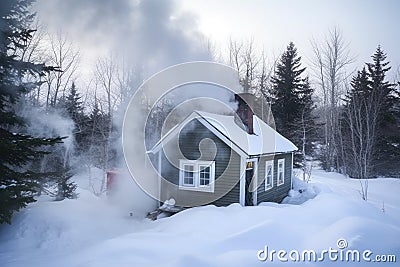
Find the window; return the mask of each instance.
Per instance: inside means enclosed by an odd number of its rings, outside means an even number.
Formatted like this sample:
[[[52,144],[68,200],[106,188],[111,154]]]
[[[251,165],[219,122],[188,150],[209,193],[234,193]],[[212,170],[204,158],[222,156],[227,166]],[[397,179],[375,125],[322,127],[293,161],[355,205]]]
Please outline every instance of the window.
[[[277,185],[281,185],[284,184],[284,167],[285,159],[279,159],[278,162],[278,174]]]
[[[189,190],[210,192],[214,192],[215,168],[215,163],[212,161],[180,160],[179,188],[183,190]]]
[[[188,186],[194,186],[194,175],[193,170],[194,172],[194,166],[192,165],[187,164],[183,165],[183,185]]]
[[[270,160],[265,162],[266,166],[265,177],[265,190],[267,190],[273,187],[273,179],[274,175],[273,160]]]
[[[199,172],[200,178],[200,186],[208,186],[210,183],[211,172],[211,168],[208,166],[200,165],[200,174]]]

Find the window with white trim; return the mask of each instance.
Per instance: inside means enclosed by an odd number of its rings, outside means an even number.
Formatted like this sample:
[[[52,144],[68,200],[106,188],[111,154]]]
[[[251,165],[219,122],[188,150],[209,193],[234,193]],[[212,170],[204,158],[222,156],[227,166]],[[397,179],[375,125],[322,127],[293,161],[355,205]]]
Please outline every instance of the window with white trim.
[[[194,186],[194,165],[190,164],[184,164],[183,167],[183,180],[182,184],[185,186]]]
[[[285,159],[279,159],[278,162],[278,171],[277,184],[278,186],[284,184],[284,177]]]
[[[215,161],[207,161],[185,160],[180,160],[179,184],[179,188],[183,190],[188,190],[210,192],[214,192],[215,170]]]
[[[267,190],[273,187],[274,169],[274,164],[273,166],[274,161],[272,160],[270,160],[265,162],[266,169],[265,170],[265,190]]]
[[[206,165],[199,165],[199,185],[202,186],[208,186],[210,184],[211,174],[211,167]]]

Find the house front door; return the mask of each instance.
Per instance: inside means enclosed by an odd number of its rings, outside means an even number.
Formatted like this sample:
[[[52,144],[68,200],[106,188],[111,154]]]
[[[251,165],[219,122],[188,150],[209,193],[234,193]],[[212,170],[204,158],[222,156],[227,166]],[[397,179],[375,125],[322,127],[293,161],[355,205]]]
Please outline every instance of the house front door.
[[[245,193],[245,206],[252,206],[253,204],[253,190],[251,190],[251,187],[252,183],[251,183],[254,173],[254,168],[248,169],[246,169],[246,176]]]

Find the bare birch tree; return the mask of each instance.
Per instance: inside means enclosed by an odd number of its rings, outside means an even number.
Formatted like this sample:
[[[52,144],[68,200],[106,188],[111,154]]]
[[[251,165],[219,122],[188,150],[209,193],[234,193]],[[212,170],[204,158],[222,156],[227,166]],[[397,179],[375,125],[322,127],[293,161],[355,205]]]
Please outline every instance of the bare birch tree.
[[[324,151],[323,159],[325,169],[330,171],[339,169],[338,155],[341,149],[338,137],[341,134],[338,132],[339,126],[339,109],[341,96],[345,93],[344,89],[344,85],[348,77],[348,73],[347,69],[354,60],[350,54],[348,45],[345,41],[341,32],[338,28],[332,28],[322,44],[320,44],[314,40],[311,42],[313,49],[314,58],[312,63],[319,91],[322,96],[323,123]]]
[[[103,159],[102,160],[103,163],[101,167],[104,173],[111,168],[110,164],[112,145],[112,139],[114,112],[121,98],[121,89],[118,85],[118,66],[116,60],[111,54],[107,57],[99,58],[96,64],[94,77],[97,90],[96,94],[97,96],[96,104],[102,113],[106,115],[106,122],[102,123],[102,129],[98,129],[104,141],[102,155]],[[101,184],[100,190],[102,193],[105,189],[105,174]],[[97,100],[102,97],[104,101]]]
[[[344,108],[344,119],[347,132],[345,136],[346,154],[348,153],[345,160],[349,175],[356,178],[360,179],[361,193],[363,199],[367,201],[368,195],[368,179],[370,177],[373,161],[374,146],[376,141],[376,130],[379,112],[378,107],[380,103],[375,91],[370,91],[368,86],[369,82],[367,73],[364,68],[352,81],[352,88],[349,90],[347,103]]]

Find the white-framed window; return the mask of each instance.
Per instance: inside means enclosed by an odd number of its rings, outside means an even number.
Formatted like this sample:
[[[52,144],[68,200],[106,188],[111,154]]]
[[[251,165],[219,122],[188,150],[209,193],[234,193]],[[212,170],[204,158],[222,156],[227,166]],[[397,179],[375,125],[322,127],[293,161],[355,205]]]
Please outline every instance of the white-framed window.
[[[199,185],[202,186],[207,186],[210,184],[211,176],[211,166],[209,165],[199,165]]]
[[[270,160],[265,162],[266,169],[265,170],[265,190],[267,190],[273,187],[274,171],[274,161],[272,160]]]
[[[183,176],[182,185],[187,186],[194,186],[194,165],[192,164],[184,164],[183,167]]]
[[[185,160],[180,160],[179,184],[179,188],[183,190],[188,190],[210,192],[214,192],[215,170],[215,161],[207,161]]]
[[[285,159],[279,159],[278,162],[278,171],[277,184],[278,186],[284,184],[284,179]]]

